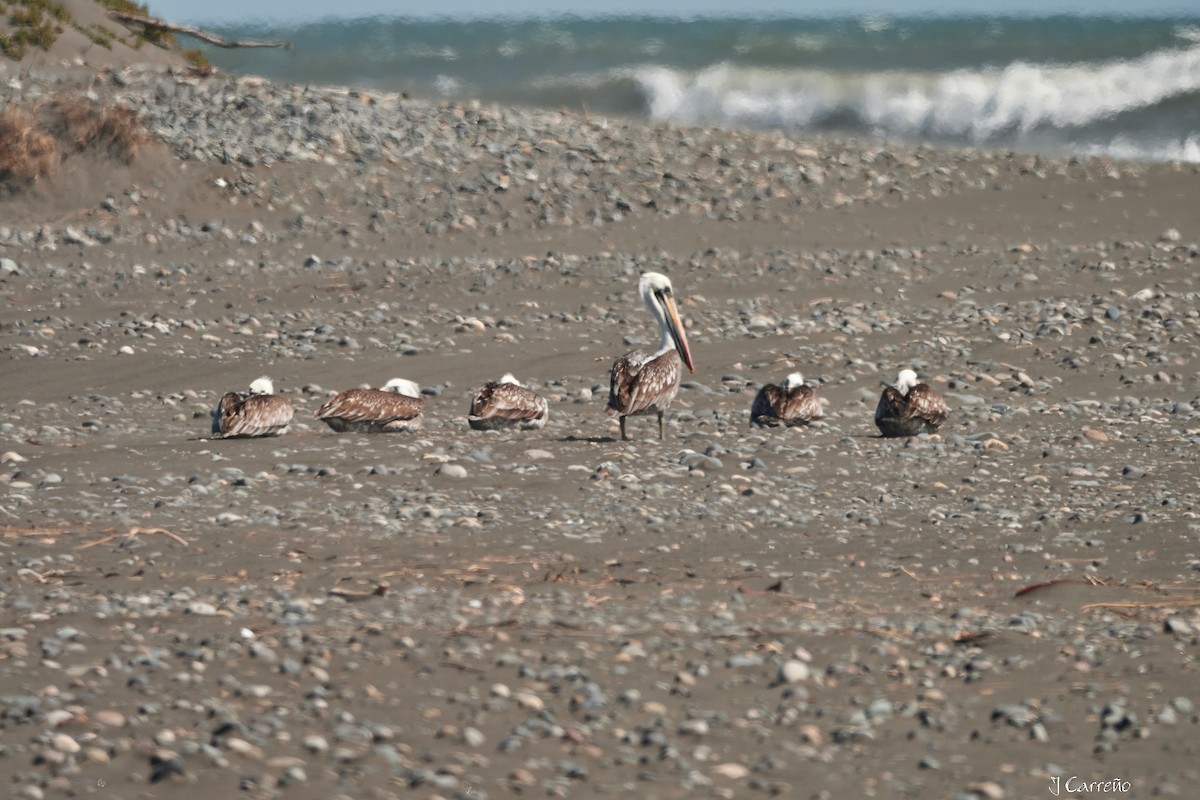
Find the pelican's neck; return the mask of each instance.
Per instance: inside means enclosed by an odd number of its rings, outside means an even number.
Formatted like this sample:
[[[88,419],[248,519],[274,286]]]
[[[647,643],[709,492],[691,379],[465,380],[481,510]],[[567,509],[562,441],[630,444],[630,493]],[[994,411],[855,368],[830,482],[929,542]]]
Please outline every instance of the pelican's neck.
[[[659,346],[654,354],[656,358],[676,348],[671,332],[665,309],[652,292],[646,292],[644,299],[648,308],[658,324],[660,336]]]
[[[660,333],[660,343],[655,355],[660,356],[677,349],[665,318],[659,317]]]

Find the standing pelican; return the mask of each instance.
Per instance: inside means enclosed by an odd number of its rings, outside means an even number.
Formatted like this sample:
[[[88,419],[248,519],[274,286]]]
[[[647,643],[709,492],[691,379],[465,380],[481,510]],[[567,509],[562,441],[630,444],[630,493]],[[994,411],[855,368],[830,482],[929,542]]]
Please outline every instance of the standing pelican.
[[[768,427],[805,425],[823,417],[821,403],[813,388],[805,384],[801,373],[795,372],[788,375],[779,385],[769,384],[762,387],[753,403],[751,413],[751,423]]]
[[[677,394],[682,375],[681,359],[694,374],[695,369],[682,323],[679,318],[670,281],[665,275],[648,271],[642,275],[639,284],[639,294],[659,325],[660,341],[658,349],[649,355],[641,350],[634,350],[618,358],[612,365],[607,415],[619,417],[622,440],[628,440],[625,417],[654,412],[658,419],[660,441],[665,438],[664,414]]]
[[[251,382],[248,392],[229,392],[224,395],[213,413],[212,432],[226,438],[267,436],[283,434],[292,420],[295,411],[289,401],[275,394],[272,381],[265,376]]]
[[[928,384],[918,382],[917,374],[912,369],[904,369],[898,375],[895,386],[885,386],[875,412],[875,423],[884,437],[906,437],[936,431],[947,418],[949,410],[942,396]]]
[[[423,425],[423,401],[418,384],[407,379],[395,378],[386,383],[381,389],[363,388],[350,389],[338,393],[319,408],[314,416],[338,432],[380,433],[385,432],[409,432],[421,429]]]
[[[548,405],[546,399],[531,389],[523,387],[512,374],[508,372],[498,381],[486,382],[474,395],[470,405],[468,421],[471,428],[477,430],[491,430],[514,427],[524,430],[541,429],[546,423],[548,416]]]

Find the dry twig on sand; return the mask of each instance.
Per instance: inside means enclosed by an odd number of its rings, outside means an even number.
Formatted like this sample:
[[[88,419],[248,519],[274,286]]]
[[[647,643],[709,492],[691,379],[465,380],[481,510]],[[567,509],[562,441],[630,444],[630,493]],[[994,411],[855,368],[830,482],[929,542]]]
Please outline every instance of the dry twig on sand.
[[[238,40],[230,41],[216,34],[199,29],[173,23],[158,18],[111,10],[108,15],[122,22],[140,24],[147,27],[193,37],[209,44],[226,49],[239,48],[276,48],[291,49],[291,43],[286,40]]]
[[[122,536],[127,539],[136,537],[145,534],[158,534],[165,535],[173,539],[182,545],[188,546],[189,542],[183,537],[163,528],[155,527],[138,527],[134,526],[126,533]],[[114,533],[97,540],[80,545],[77,549],[86,549],[108,543],[123,535]]]
[[[67,530],[60,528],[32,527],[26,527],[9,525],[5,525],[0,531],[0,535],[4,538],[43,537],[55,537],[65,534]]]
[[[17,578],[32,578],[37,584],[62,583],[64,578],[73,573],[73,570],[53,569],[40,573],[35,570],[27,568],[24,568],[17,571]]]
[[[1138,610],[1147,609],[1192,608],[1200,607],[1200,600],[1167,600],[1169,601],[1145,602],[1130,601],[1120,602],[1098,602],[1088,603],[1081,606],[1081,610],[1090,610],[1103,609],[1107,610],[1132,609]]]
[[[1075,579],[1054,579],[1054,580],[1028,585],[1023,587],[1015,592],[1014,597],[1021,597],[1048,588],[1061,585],[1083,585],[1086,581]]]
[[[329,594],[340,598],[348,602],[354,602],[375,597],[382,597],[386,595],[390,587],[390,583],[385,580],[381,580],[371,590],[360,590],[335,587],[329,590]]]

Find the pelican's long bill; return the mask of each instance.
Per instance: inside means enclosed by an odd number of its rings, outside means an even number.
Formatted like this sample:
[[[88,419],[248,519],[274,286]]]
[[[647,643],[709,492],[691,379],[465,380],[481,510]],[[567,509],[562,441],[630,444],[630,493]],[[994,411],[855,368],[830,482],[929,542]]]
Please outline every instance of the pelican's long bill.
[[[695,373],[695,368],[686,336],[686,332],[679,316],[673,296],[669,289],[655,291],[655,295],[666,311],[667,317],[668,329],[677,350],[684,364],[688,367],[690,372]]]

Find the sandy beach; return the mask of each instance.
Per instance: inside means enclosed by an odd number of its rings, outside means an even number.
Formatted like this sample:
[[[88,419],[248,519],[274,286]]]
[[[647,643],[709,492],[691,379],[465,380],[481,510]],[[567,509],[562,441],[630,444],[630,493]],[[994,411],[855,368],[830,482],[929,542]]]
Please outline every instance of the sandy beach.
[[[230,75],[196,76],[179,65],[22,72],[9,66],[0,95],[12,105],[90,90],[98,104],[132,107],[152,137],[128,165],[91,152],[68,156],[57,175],[0,197],[0,454],[0,609],[0,772],[12,798],[652,798],[1043,797],[1073,778],[1089,797],[1192,796],[1198,790],[1200,605],[1196,447],[1200,436],[1200,170],[1196,165],[1059,158],[667,126],[598,116],[427,101],[348,89],[287,87]],[[671,276],[695,357],[659,443],[653,418],[631,418],[628,444],[604,410],[613,358],[658,336],[635,291],[646,270]],[[424,431],[374,436],[333,433],[312,416],[335,390],[412,379],[424,389]],[[881,385],[907,366],[944,394],[953,411],[938,435],[882,440],[872,418]],[[269,439],[214,440],[209,416],[221,396],[266,374],[297,411],[289,432]],[[479,433],[466,426],[472,390],[508,371],[549,399],[550,420],[542,431]],[[752,430],[747,417],[756,391],[799,370],[827,401],[825,420],[804,429]]]

